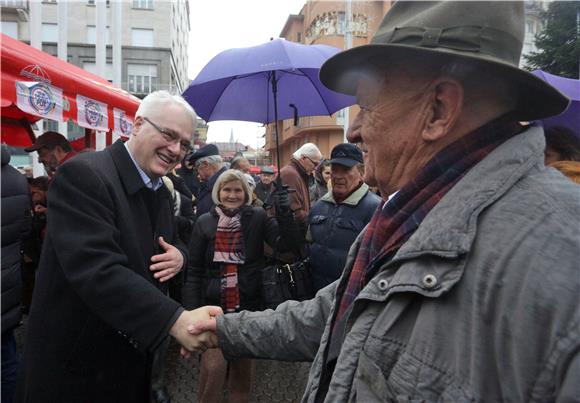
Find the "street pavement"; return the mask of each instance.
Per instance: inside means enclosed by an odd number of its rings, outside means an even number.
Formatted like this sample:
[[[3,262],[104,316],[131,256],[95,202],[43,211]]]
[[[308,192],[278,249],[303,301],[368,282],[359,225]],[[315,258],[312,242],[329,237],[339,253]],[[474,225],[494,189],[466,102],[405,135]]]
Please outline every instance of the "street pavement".
[[[256,360],[256,372],[250,401],[254,403],[299,402],[305,388],[311,363],[292,363],[263,360]],[[172,403],[193,403],[197,401],[199,362],[197,354],[186,360],[181,358],[179,354],[179,346],[172,339],[166,359],[166,378],[168,390]],[[21,352],[24,341],[24,333],[26,322],[26,317],[22,325],[15,330],[17,345]]]
[[[251,402],[260,403],[291,402],[300,402],[305,387],[311,363],[292,363],[264,360],[256,360],[256,373],[251,395]],[[196,401],[199,372],[198,368],[199,360],[197,355],[185,360],[180,357],[178,345],[172,341],[166,361],[168,390],[173,403],[190,403]]]

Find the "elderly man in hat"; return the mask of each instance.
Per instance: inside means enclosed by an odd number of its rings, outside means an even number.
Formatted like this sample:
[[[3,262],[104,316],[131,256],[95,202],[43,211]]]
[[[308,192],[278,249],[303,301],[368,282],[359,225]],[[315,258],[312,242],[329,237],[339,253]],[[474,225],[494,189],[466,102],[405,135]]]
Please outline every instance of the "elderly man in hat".
[[[261,170],[260,177],[260,181],[257,183],[255,191],[257,196],[262,202],[266,203],[266,202],[275,189],[275,185],[274,181],[275,177],[275,173],[273,168],[269,166],[264,166]]]
[[[249,356],[291,360],[313,360],[304,402],[373,401],[525,402],[577,401],[580,394],[580,273],[580,195],[578,187],[554,169],[544,167],[544,136],[541,128],[519,124],[563,112],[570,101],[556,90],[518,67],[524,33],[523,2],[396,2],[383,20],[371,44],[347,50],[329,59],[321,69],[321,79],[330,89],[356,95],[361,109],[348,135],[349,141],[361,144],[365,160],[365,182],[378,186],[385,199],[351,249],[341,279],[319,291],[314,299],[300,303],[285,302],[272,314],[244,312],[198,323],[191,332],[216,331],[224,357]]]
[[[166,294],[166,283],[186,265],[187,249],[177,238],[172,216],[172,199],[161,178],[174,168],[188,151],[195,124],[195,113],[183,98],[159,90],[146,96],[136,112],[131,138],[125,144],[120,140],[101,152],[81,154],[61,165],[51,186],[48,202],[51,212],[36,280],[33,300],[27,327],[26,345],[17,401],[32,402],[146,402],[150,400],[152,361],[159,348],[170,335],[190,351],[200,346],[200,341],[187,333],[187,327],[202,315],[217,314],[222,310],[218,307],[196,313],[186,311]]]
[[[219,176],[227,169],[224,165],[217,146],[213,144],[207,144],[191,155],[190,159],[197,171],[201,184],[197,195],[195,195],[197,199],[196,206],[196,219],[203,214],[209,212],[211,208],[214,204],[212,198],[212,193],[213,187]]]
[[[339,144],[332,149],[330,162],[331,172],[332,191],[325,194],[309,211],[307,240],[310,242],[309,255],[314,290],[318,290],[338,279],[342,272],[349,249],[362,229],[367,225],[380,202],[380,198],[369,190],[369,186],[363,182],[361,173],[364,169],[362,152],[358,147],[352,144]]]
[[[32,146],[24,149],[27,153],[37,151],[38,155],[38,161],[43,164],[49,178],[52,178],[59,166],[76,155],[76,153],[66,138],[60,133],[52,131],[47,131],[38,137]]]

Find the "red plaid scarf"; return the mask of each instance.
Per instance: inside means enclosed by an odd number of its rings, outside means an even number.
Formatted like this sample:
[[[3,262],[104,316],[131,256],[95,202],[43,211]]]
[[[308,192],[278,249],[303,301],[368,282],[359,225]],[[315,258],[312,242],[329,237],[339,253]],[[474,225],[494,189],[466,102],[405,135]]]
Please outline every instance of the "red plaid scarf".
[[[214,262],[222,263],[221,268],[221,305],[225,312],[235,312],[239,310],[240,306],[240,300],[238,282],[238,266],[245,262],[245,257],[242,230],[239,211],[233,214],[224,212],[218,205],[215,209],[219,217],[214,247]]]
[[[384,201],[379,205],[368,226],[364,235],[338,310],[333,323],[338,323],[362,289],[372,277],[380,265],[381,261],[395,252],[408,240],[428,213],[459,180],[476,164],[507,139],[521,131],[521,126],[506,116],[489,123],[449,145],[430,160],[414,179],[405,186],[385,205]]]

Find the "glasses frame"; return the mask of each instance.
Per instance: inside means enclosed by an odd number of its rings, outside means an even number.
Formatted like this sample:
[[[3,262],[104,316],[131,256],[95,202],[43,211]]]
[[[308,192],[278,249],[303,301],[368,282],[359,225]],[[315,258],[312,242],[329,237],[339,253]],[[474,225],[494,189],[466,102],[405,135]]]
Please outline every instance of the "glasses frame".
[[[306,158],[312,163],[315,167],[316,168],[320,165],[322,161],[320,161],[317,163],[309,157],[305,155],[302,155]]]
[[[143,120],[150,124],[152,126],[160,133],[161,133],[165,141],[169,143],[179,143],[180,147],[181,155],[185,155],[192,150],[191,144],[188,143],[187,147],[185,147],[184,143],[179,137],[179,135],[174,132],[169,131],[160,127],[156,124],[146,117],[143,117]]]

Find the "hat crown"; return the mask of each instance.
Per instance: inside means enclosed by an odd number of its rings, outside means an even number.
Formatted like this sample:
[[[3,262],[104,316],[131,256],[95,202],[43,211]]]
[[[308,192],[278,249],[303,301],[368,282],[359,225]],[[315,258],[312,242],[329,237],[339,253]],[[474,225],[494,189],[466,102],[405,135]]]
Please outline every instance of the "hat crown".
[[[518,66],[524,39],[524,6],[522,1],[503,1],[490,3],[489,1],[441,1],[437,2],[415,1],[397,1],[385,16],[371,43],[379,45],[386,44],[435,49],[441,52],[475,57]]]

